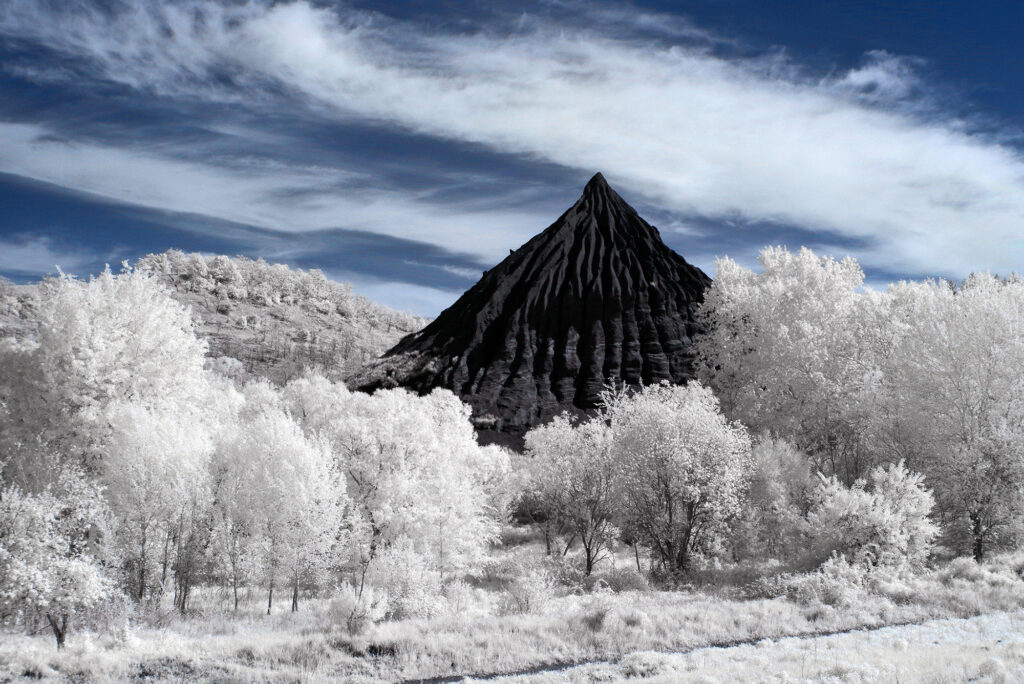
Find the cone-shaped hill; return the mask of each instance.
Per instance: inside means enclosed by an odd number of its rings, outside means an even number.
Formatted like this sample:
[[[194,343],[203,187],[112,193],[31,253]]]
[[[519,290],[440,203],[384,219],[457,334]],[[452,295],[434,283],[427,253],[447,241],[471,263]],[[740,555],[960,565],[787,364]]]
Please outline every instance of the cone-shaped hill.
[[[664,244],[656,228],[646,222],[597,174],[587,184],[580,199],[553,224],[509,255],[424,329],[405,337],[381,358],[350,378],[350,385],[364,390],[400,386],[423,393],[438,387],[450,388],[472,407],[474,420],[480,430],[517,434],[565,410],[585,410],[595,407],[607,383],[649,384],[664,380],[679,384],[693,377],[692,337],[697,330],[695,312],[711,279]]]

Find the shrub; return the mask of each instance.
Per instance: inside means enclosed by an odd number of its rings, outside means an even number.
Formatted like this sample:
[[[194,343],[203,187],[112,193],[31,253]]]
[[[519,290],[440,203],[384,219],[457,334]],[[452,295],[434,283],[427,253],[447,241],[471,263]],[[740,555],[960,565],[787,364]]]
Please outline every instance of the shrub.
[[[584,569],[580,565],[562,557],[548,558],[544,563],[543,570],[553,582],[575,592],[583,591],[586,587],[588,579]]]
[[[923,487],[923,476],[910,472],[901,462],[887,467],[877,467],[871,473],[868,481],[859,480],[849,489],[835,479],[824,479],[813,495],[813,506],[808,518],[810,529],[817,531],[814,540],[817,553],[824,555],[838,552],[850,560],[868,559],[872,565],[923,565],[939,529],[929,518],[934,502],[931,492]]]
[[[994,587],[999,586],[1009,586],[1018,582],[1021,578],[1014,570],[1012,565],[990,564],[982,565],[967,557],[962,557],[953,560],[944,568],[937,572],[937,576],[942,583],[949,585],[959,582],[978,585],[982,584]]]
[[[785,596],[789,593],[789,589],[794,581],[794,577],[787,573],[783,573],[774,575],[759,577],[754,580],[743,587],[742,595],[746,598],[751,599],[771,599]]]
[[[1017,551],[1012,553],[1008,553],[992,557],[988,563],[990,568],[997,569],[1008,576],[1014,577],[1020,579],[1024,579],[1024,551]]]
[[[617,593],[629,591],[648,591],[650,588],[650,584],[646,576],[631,568],[614,569],[601,577],[606,583],[609,589]]]
[[[356,587],[350,584],[344,584],[339,589],[337,594],[330,602],[328,608],[328,617],[333,625],[343,625],[352,634],[362,633],[369,625],[383,620],[388,611],[388,600],[386,591],[365,584],[361,594]]]
[[[622,658],[619,664],[622,670],[622,674],[627,678],[648,678],[663,674],[672,669],[669,655],[653,652],[637,652],[626,655]]]
[[[44,616],[52,629],[58,649],[63,649],[67,633],[74,620],[95,606],[101,604],[114,592],[112,580],[104,574],[104,567],[92,551],[89,534],[95,523],[102,522],[105,511],[97,489],[83,482],[79,473],[62,473],[59,485],[36,495],[26,493],[13,485],[0,490],[0,617],[12,616],[17,622],[28,616]]]
[[[920,595],[914,585],[912,578],[903,577],[877,572],[872,574],[869,580],[870,592],[882,596],[897,604],[910,604],[918,600]]]
[[[82,615],[83,626],[97,633],[110,635],[117,641],[122,643],[126,642],[130,634],[131,624],[138,614],[139,606],[132,601],[127,595],[119,591],[111,591],[109,595],[101,602],[93,606]]]
[[[971,558],[967,557],[961,557],[955,559],[939,572],[939,576],[942,581],[949,584],[952,580],[959,579],[971,582],[976,582],[982,580],[987,573],[985,569]]]
[[[864,599],[866,595],[866,569],[862,566],[853,565],[842,556],[833,556],[815,572],[790,578],[786,593],[791,600],[806,606],[824,605],[842,608],[851,607]]]
[[[504,614],[519,614],[540,613],[554,597],[555,582],[548,572],[541,568],[533,568],[515,579],[503,594],[501,600],[501,609]]]
[[[366,577],[367,582],[386,591],[388,598],[387,617],[392,619],[423,618],[438,614],[444,607],[439,574],[430,567],[428,560],[408,543],[401,542],[382,551],[371,563]]]
[[[761,435],[754,444],[751,454],[755,465],[748,491],[748,502],[734,527],[731,543],[733,554],[741,559],[793,558],[803,551],[807,524],[804,514],[808,510],[810,496],[815,484],[809,458],[788,441]]]
[[[443,593],[447,603],[446,607],[448,614],[465,617],[480,617],[493,615],[494,607],[491,593],[481,589],[470,586],[466,581],[457,580],[448,583],[444,588]]]

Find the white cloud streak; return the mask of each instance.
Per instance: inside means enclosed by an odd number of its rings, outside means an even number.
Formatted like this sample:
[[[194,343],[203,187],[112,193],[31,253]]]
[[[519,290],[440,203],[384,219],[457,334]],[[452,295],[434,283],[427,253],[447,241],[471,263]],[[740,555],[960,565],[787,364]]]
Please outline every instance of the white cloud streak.
[[[32,38],[93,63],[107,78],[161,93],[255,102],[272,96],[261,85],[272,83],[339,119],[354,117],[382,121],[420,133],[471,142],[588,171],[601,170],[614,182],[669,210],[686,214],[776,221],[868,241],[875,246],[858,254],[866,264],[897,272],[947,272],[1019,269],[1024,257],[1024,161],[1018,151],[973,133],[961,122],[905,98],[923,88],[909,61],[874,52],[860,69],[822,79],[775,54],[751,59],[717,57],[704,48],[663,47],[560,26],[530,30],[509,36],[433,34],[366,14],[345,16],[301,2],[274,5],[253,3],[231,9],[196,1],[158,10],[142,5],[111,20],[94,12],[45,13],[31,0],[12,0],[0,17],[0,32]],[[514,246],[524,237],[507,222],[481,239],[471,234],[486,222],[460,226],[458,216],[426,216],[390,234],[429,240],[439,218],[447,221],[444,241],[484,255],[487,243]],[[204,213],[235,214],[242,199],[203,198],[202,170],[188,168],[190,189],[160,195],[156,176],[137,199],[171,208],[185,192]],[[352,199],[339,201],[368,230],[383,231],[397,212],[389,195],[359,208]],[[260,204],[246,211],[261,218],[258,226],[284,218]],[[151,161],[136,157],[123,175],[132,176]],[[2,169],[12,171],[11,154],[3,154]],[[240,187],[265,181],[231,179]],[[213,74],[231,74],[230,86]],[[92,169],[82,157],[81,177]],[[51,145],[52,165],[61,152]],[[314,208],[301,221],[317,219]]]
[[[346,172],[316,167],[299,167],[280,164],[219,166],[116,147],[56,140],[40,125],[0,123],[0,169],[8,173],[43,181],[117,201],[165,211],[196,214],[274,230],[301,231],[338,227],[433,243],[454,252],[476,254],[491,261],[503,255],[504,244],[519,244],[529,238],[533,229],[549,218],[541,215],[505,210],[489,211],[440,206],[405,192],[369,189],[347,190],[343,187],[349,176]]]
[[[98,257],[94,254],[78,250],[69,250],[57,248],[46,237],[32,236],[22,240],[0,239],[0,272],[25,276],[36,276],[41,273],[55,274],[60,269],[68,273],[77,273],[84,265],[94,262]]]

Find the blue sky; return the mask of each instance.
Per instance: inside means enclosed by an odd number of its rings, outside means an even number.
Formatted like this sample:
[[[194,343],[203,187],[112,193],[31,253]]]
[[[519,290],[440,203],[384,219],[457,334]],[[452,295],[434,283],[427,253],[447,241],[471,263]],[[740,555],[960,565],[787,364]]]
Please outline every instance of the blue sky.
[[[715,257],[727,255],[752,266],[764,244],[807,245],[822,253],[858,258],[874,285],[900,278],[1024,270],[1024,64],[1016,34],[1024,20],[1021,3],[916,1],[827,3],[795,0],[693,0],[689,2],[312,2],[0,0],[0,274],[24,282],[56,269],[85,275],[166,248],[245,255],[321,269],[384,304],[434,316],[508,252],[551,223],[598,170],[683,254],[713,275]]]

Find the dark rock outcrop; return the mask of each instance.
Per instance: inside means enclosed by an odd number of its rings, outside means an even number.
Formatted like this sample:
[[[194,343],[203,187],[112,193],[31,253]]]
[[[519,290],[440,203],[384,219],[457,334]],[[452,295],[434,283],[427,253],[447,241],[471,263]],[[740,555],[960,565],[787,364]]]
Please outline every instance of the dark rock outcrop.
[[[695,312],[711,279],[665,245],[656,229],[645,221],[597,174],[588,182],[581,198],[552,225],[508,256],[423,330],[406,336],[381,358],[350,379],[350,385],[366,390],[399,385],[425,394],[437,386],[451,389],[472,406],[474,419],[480,430],[519,433],[566,409],[584,411],[595,407],[607,383],[649,384],[664,380],[679,384],[693,377],[692,337],[697,331]]]

